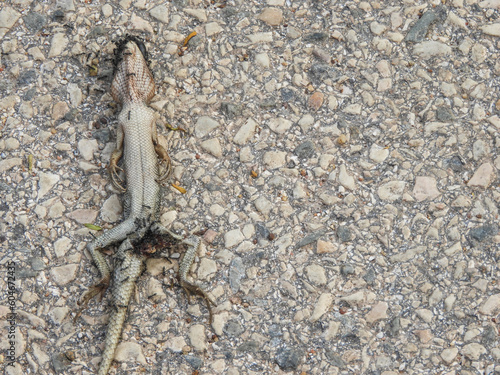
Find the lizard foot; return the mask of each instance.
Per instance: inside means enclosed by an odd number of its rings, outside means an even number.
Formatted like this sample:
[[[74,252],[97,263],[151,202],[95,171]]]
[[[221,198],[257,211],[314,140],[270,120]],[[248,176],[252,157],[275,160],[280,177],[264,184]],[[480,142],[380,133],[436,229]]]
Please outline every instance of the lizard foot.
[[[163,152],[164,153],[159,153],[157,154],[161,156],[160,163],[159,162],[160,166],[161,173],[159,177],[158,177],[156,181],[160,184],[166,181],[170,175],[172,171],[172,167],[171,160],[167,153]]]
[[[119,171],[124,172],[124,171],[121,167],[117,166],[115,162],[110,162],[109,168],[108,168],[110,172],[112,182],[115,187],[124,193],[127,189],[123,187],[122,182],[123,184],[123,179],[119,176]]]
[[[211,324],[213,321],[213,314],[211,305],[216,306],[215,302],[214,302],[202,288],[195,284],[184,280],[180,281],[181,286],[187,295],[189,303],[191,295],[197,295],[201,297],[205,300],[209,314],[209,323]]]
[[[84,294],[82,298],[78,303],[80,307],[77,312],[72,322],[76,322],[81,315],[84,309],[88,306],[88,302],[97,295],[100,294],[100,298],[102,301],[102,298],[109,285],[109,278],[104,278],[97,284],[93,286]]]

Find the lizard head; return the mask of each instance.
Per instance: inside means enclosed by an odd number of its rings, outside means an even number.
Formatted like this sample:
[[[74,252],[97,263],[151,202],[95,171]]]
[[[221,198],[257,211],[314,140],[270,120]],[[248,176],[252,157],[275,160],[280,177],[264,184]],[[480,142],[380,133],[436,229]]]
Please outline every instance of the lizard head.
[[[148,64],[147,55],[147,51],[143,42],[139,38],[131,36],[127,36],[117,44],[115,52],[115,63],[114,76],[111,88],[111,92],[114,99],[118,102],[123,104],[135,102],[142,102],[149,103],[154,95],[155,87],[154,80]]]

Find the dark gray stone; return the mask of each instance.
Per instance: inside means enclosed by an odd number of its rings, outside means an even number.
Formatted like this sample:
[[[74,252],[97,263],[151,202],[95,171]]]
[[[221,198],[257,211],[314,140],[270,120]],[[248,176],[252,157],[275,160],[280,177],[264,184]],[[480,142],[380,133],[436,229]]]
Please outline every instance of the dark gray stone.
[[[450,122],[454,120],[454,116],[452,111],[450,108],[446,107],[438,107],[436,111],[436,119],[441,122]]]
[[[496,235],[498,232],[498,226],[497,226],[493,224],[487,224],[476,228],[474,228],[469,231],[469,235],[471,239],[476,241],[481,242]]]
[[[24,95],[23,98],[24,101],[31,101],[33,99],[37,92],[35,87],[31,87],[33,88],[28,89]]]
[[[483,345],[487,347],[491,347],[495,345],[496,341],[499,336],[497,330],[494,326],[489,325],[484,328],[484,330],[482,334],[481,342]]]
[[[241,286],[241,281],[245,276],[245,268],[241,257],[236,257],[230,262],[229,273],[229,281],[231,289],[234,293],[238,292]]]
[[[376,274],[373,268],[369,268],[364,275],[363,278],[369,285],[373,285],[376,278]]]
[[[186,361],[193,369],[198,370],[203,366],[203,362],[202,359],[196,356],[188,355],[187,355],[183,357],[187,360]]]
[[[38,257],[34,257],[30,259],[29,260],[29,261],[33,270],[36,271],[40,271],[45,269],[46,267],[46,266],[42,259]]]
[[[266,240],[269,238],[270,232],[265,226],[262,222],[258,222],[255,224],[256,234],[257,238],[263,239],[267,239]]]
[[[311,42],[316,43],[321,42],[329,38],[327,33],[319,32],[314,32],[312,33],[308,33],[303,36],[303,41],[306,42]]]
[[[343,242],[348,242],[351,240],[352,234],[350,229],[346,226],[339,226],[337,229],[337,235],[340,241]]]
[[[35,82],[37,77],[37,72],[33,69],[32,69],[21,72],[17,80],[17,86],[26,86],[31,84]]]
[[[229,118],[233,118],[241,114],[242,110],[242,109],[241,105],[238,105],[233,103],[227,102],[222,102],[220,108],[223,113]]]
[[[459,172],[463,171],[464,167],[464,164],[459,156],[456,155],[447,160],[447,163],[450,169],[451,169],[455,172]]]
[[[343,276],[347,276],[355,273],[355,269],[354,268],[351,264],[347,263],[345,264],[343,264],[340,269],[341,273]]]
[[[105,128],[97,130],[96,130],[92,132],[92,134],[93,138],[97,140],[101,143],[107,143],[110,141],[111,137],[111,132],[109,128]]]
[[[297,348],[282,348],[278,350],[276,357],[276,362],[283,371],[291,371],[296,370],[299,365],[301,361],[302,355],[302,351]]]
[[[316,241],[323,235],[326,233],[326,229],[321,229],[321,230],[311,233],[306,236],[296,244],[296,249],[303,247]]]
[[[387,325],[387,329],[388,335],[392,337],[396,337],[398,336],[401,329],[401,323],[399,315],[398,317],[393,318]]]
[[[334,77],[335,73],[335,69],[330,66],[330,65],[318,63],[319,64],[312,64],[308,72],[308,75],[312,82],[316,84],[322,84],[325,79]]]
[[[51,360],[53,368],[56,374],[57,373],[62,373],[66,370],[68,370],[68,369],[71,364],[72,360],[70,360],[70,359],[72,355],[69,351],[65,353],[60,353],[52,355]]]
[[[27,28],[31,33],[35,33],[39,31],[45,26],[47,22],[47,18],[43,15],[35,12],[30,12],[24,17],[23,18],[24,23]]]
[[[295,96],[295,95],[294,91],[286,87],[285,87],[280,90],[281,98],[281,100],[284,102],[288,102],[293,100]]]
[[[242,325],[238,321],[234,320],[231,320],[227,322],[227,323],[224,327],[224,331],[227,335],[232,336],[237,336],[241,335],[244,331],[244,329]]]
[[[345,361],[341,358],[341,356],[330,349],[327,349],[325,352],[326,358],[330,361],[332,365],[339,368],[340,369],[345,369],[346,365]]]
[[[427,34],[430,27],[433,23],[439,20],[444,20],[443,16],[446,17],[446,11],[440,7],[436,7],[435,9],[431,9],[425,12],[420,19],[416,21],[409,31],[405,38],[406,41],[415,42],[422,42]]]
[[[293,152],[296,155],[301,159],[307,159],[313,156],[315,150],[315,146],[313,142],[311,141],[306,141],[297,146]]]
[[[253,340],[249,340],[240,345],[237,349],[238,351],[243,352],[250,352],[255,353],[258,351],[259,345],[257,342]]]

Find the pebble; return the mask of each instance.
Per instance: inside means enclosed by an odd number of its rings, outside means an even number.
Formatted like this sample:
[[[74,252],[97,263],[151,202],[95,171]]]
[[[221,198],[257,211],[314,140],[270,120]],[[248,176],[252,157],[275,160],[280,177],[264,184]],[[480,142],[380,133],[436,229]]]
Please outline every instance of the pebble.
[[[216,22],[210,22],[205,25],[205,32],[207,37],[217,34],[223,31],[223,28]]]
[[[292,124],[290,120],[280,117],[276,118],[273,118],[269,120],[268,125],[271,130],[279,134],[282,134],[286,132],[291,128]]]
[[[206,338],[205,329],[204,325],[200,324],[195,324],[189,327],[188,335],[191,345],[196,352],[203,352],[208,349],[208,344]]]
[[[493,24],[486,25],[482,26],[479,26],[479,30],[480,28],[485,34],[494,36],[499,37],[500,35],[500,23],[495,23]]]
[[[293,371],[297,369],[301,362],[303,356],[302,351],[297,348],[291,348],[283,347],[277,351],[276,358],[276,362],[282,371]]]
[[[56,257],[60,258],[64,256],[69,250],[71,248],[72,242],[72,241],[68,238],[64,236],[54,242],[54,250]]]
[[[462,348],[461,353],[471,360],[474,361],[478,361],[483,354],[487,353],[487,351],[484,346],[478,343],[471,343],[466,345]]]
[[[187,8],[182,10],[187,14],[192,16],[199,20],[199,21],[204,23],[207,22],[208,18],[205,10],[203,9],[195,9]]]
[[[59,175],[48,173],[39,172],[39,178],[38,187],[39,185],[38,194],[38,199],[42,198],[47,194],[52,191],[53,187],[58,183],[60,179]]]
[[[89,161],[93,159],[94,155],[95,152],[98,151],[98,145],[96,140],[95,139],[93,140],[83,139],[78,142],[78,149],[80,153],[84,159]]]
[[[310,282],[316,285],[323,285],[327,283],[326,273],[324,268],[318,265],[310,265],[305,268],[306,274]]]
[[[22,14],[20,13],[14,9],[6,6],[6,7],[1,10],[0,11],[0,26],[0,40],[4,37],[4,36],[15,24]]]
[[[287,153],[283,151],[269,151],[264,154],[263,158],[263,162],[267,169],[274,169],[279,168],[284,166],[286,161],[286,157]]]
[[[491,315],[496,314],[500,312],[500,293],[489,296],[488,299],[481,306],[479,309],[479,312],[484,315]]]
[[[320,109],[323,104],[324,100],[324,94],[320,92],[317,91],[311,95],[308,101],[308,105],[309,107],[312,111],[316,111]]]
[[[244,145],[249,142],[249,141],[254,135],[257,128],[257,123],[251,118],[250,118],[244,123],[246,124],[242,125],[235,135],[233,139],[233,142],[239,145]]]
[[[391,181],[381,185],[377,190],[378,196],[379,194],[380,199],[387,201],[393,202],[401,198],[403,194],[406,184],[404,181]]]
[[[119,198],[116,194],[112,194],[103,204],[101,210],[101,217],[104,222],[110,223],[114,223],[120,220],[122,216],[123,208],[122,210],[122,205]]]
[[[257,210],[259,212],[266,216],[270,213],[273,207],[273,205],[269,200],[264,197],[258,197],[254,202],[255,207]]]
[[[264,8],[263,11],[259,14],[258,19],[262,21],[271,26],[277,26],[281,24],[283,20],[283,13],[281,9],[270,7],[266,8]]]
[[[389,149],[381,147],[375,144],[373,144],[370,149],[370,151],[369,156],[371,160],[377,163],[382,163],[389,155]]]
[[[313,156],[315,149],[315,144],[311,141],[308,140],[298,145],[293,152],[296,155],[301,159],[307,159]]]
[[[468,186],[475,187],[486,188],[489,186],[495,175],[494,167],[489,163],[484,163],[478,168],[472,177],[467,184]]]
[[[427,34],[430,26],[432,24],[440,19],[439,14],[442,12],[437,12],[438,9],[430,9],[425,12],[415,23],[410,29],[405,38],[405,40],[412,42],[422,42]]]
[[[449,365],[450,364],[454,361],[458,354],[458,348],[454,347],[452,348],[444,349],[441,353],[440,355],[442,359],[445,363]]]
[[[355,190],[356,188],[356,183],[354,179],[355,178],[348,174],[346,167],[343,163],[340,167],[340,170],[338,180],[341,185],[350,190]]]
[[[135,342],[125,341],[121,341],[118,345],[115,352],[114,360],[120,362],[129,362],[138,363],[142,365],[146,365],[147,363],[142,350],[142,346]]]
[[[152,17],[161,22],[165,24],[169,24],[169,12],[168,8],[164,5],[158,5],[150,10],[149,12]]]
[[[200,143],[201,148],[205,151],[218,158],[222,157],[222,148],[218,139],[217,138],[213,138],[207,140]]]
[[[48,57],[51,58],[61,55],[61,54],[65,49],[69,42],[69,40],[64,33],[56,33],[53,37],[51,42],[51,46],[49,52]]]
[[[241,281],[245,276],[245,268],[241,257],[235,257],[231,262],[229,268],[229,281],[231,289],[233,293],[237,293],[240,289],[241,285]]]
[[[196,121],[195,128],[195,133],[196,137],[201,139],[207,135],[215,129],[221,125],[215,120],[207,116],[202,116]]]
[[[333,302],[333,295],[329,293],[322,293],[315,304],[313,312],[310,318],[310,322],[315,322],[319,320],[330,308]]]
[[[443,43],[435,41],[427,41],[416,44],[414,47],[413,53],[424,59],[429,59],[433,57],[443,56],[451,54],[451,47]]]
[[[387,313],[388,305],[386,302],[378,302],[378,303],[374,305],[369,313],[365,316],[365,320],[369,323],[373,323],[379,320],[388,318],[387,317]]]
[[[65,285],[69,283],[75,279],[78,267],[78,264],[69,264],[65,265],[56,267],[52,267],[50,271],[51,276],[55,283],[61,286]]]
[[[77,223],[82,224],[93,224],[97,218],[98,212],[97,210],[89,209],[77,209],[65,215],[70,219],[75,220]]]
[[[413,195],[417,201],[432,200],[440,196],[441,194],[437,188],[437,183],[436,179],[432,177],[422,176],[416,176],[415,183],[413,191]]]
[[[235,229],[230,231],[229,231],[224,234],[225,246],[227,248],[231,248],[238,245],[244,240],[244,236],[240,230],[241,229]]]

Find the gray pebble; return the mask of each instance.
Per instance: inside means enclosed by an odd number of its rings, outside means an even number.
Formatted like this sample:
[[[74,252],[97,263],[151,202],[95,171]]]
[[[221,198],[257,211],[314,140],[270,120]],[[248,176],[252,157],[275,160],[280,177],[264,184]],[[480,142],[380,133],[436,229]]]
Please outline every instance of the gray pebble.
[[[235,293],[239,291],[241,285],[241,281],[245,276],[245,268],[241,257],[235,257],[231,262],[229,270],[229,279],[231,290]]]
[[[438,107],[436,111],[436,119],[441,122],[450,122],[454,120],[454,116],[452,110],[448,107]]]
[[[240,322],[236,320],[231,320],[227,322],[227,323],[224,327],[224,331],[227,335],[232,336],[237,336],[241,335],[244,331],[244,329]]]
[[[312,243],[316,241],[323,235],[326,233],[326,229],[322,229],[320,230],[309,234],[299,241],[297,242],[296,247],[297,249],[303,247]]]
[[[355,273],[355,269],[354,268],[351,264],[347,263],[345,264],[343,264],[340,269],[341,273],[343,276],[347,276]]]
[[[352,234],[350,229],[346,226],[339,226],[337,229],[337,235],[340,241],[343,242],[348,242],[351,240]]]
[[[276,357],[276,362],[283,371],[292,371],[296,370],[300,363],[303,355],[301,350],[297,348],[287,348],[285,347],[278,350]]]
[[[309,158],[313,155],[315,150],[315,146],[313,142],[308,140],[304,142],[297,146],[293,152],[296,155],[301,159],[305,159]]]
[[[431,24],[441,19],[442,12],[437,9],[432,9],[425,12],[420,19],[418,19],[415,23],[410,29],[408,33],[404,39],[411,42],[422,42],[427,34]]]
[[[47,22],[47,18],[43,15],[35,12],[31,12],[26,15],[23,19],[25,25],[31,33],[36,33],[44,27]]]
[[[470,238],[475,241],[481,242],[496,235],[498,232],[498,226],[494,224],[487,224],[470,230],[469,233]]]
[[[197,356],[189,355],[184,356],[184,357],[187,363],[195,370],[196,370],[200,369],[203,365],[203,360]]]

